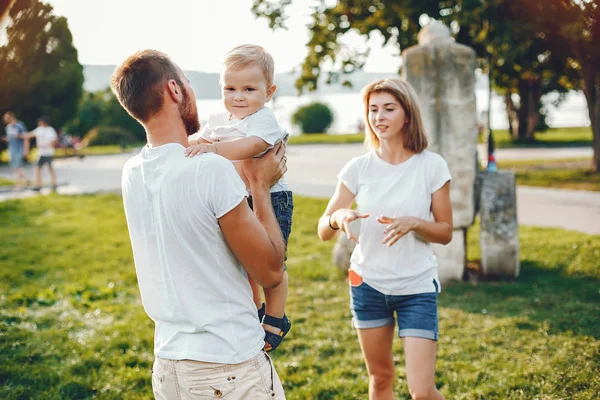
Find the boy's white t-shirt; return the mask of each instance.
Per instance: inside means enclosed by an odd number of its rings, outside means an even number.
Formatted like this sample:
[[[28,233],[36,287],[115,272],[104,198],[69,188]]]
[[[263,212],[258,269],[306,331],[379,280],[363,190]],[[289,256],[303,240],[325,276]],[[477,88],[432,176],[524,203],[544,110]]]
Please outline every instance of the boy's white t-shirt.
[[[420,238],[413,231],[407,234],[390,247],[383,243],[385,225],[376,221],[377,217],[382,216],[394,217],[411,216],[429,220],[431,212],[431,195],[451,179],[447,164],[443,158],[437,154],[427,151],[414,155],[404,162],[397,165],[390,164],[380,158],[374,150],[362,156],[352,158],[337,176],[354,195],[359,213],[370,213],[369,217],[361,220],[359,242],[351,255],[351,268],[361,276],[366,283],[385,295],[406,295],[436,291],[434,280],[440,289],[437,268],[437,261],[430,243]]]
[[[269,145],[269,149],[279,142],[286,139],[287,133],[282,130],[278,123],[274,114],[266,105],[253,114],[243,119],[234,119],[229,112],[225,111],[210,115],[208,121],[201,131],[200,136],[203,139],[213,143],[221,141],[231,141],[245,137],[254,136],[261,138]],[[289,190],[286,182],[283,177],[269,190],[272,192],[285,191]]]
[[[122,191],[125,211],[143,305],[148,315],[155,323],[154,353],[157,357],[177,360],[188,359],[208,362],[232,364],[243,362],[258,354],[264,345],[264,331],[259,322],[246,272],[225,241],[217,220],[246,199],[246,188],[231,162],[220,156],[210,153],[191,158],[185,157],[183,145],[172,143],[150,148],[146,145],[140,153],[129,160],[124,167],[122,177]]]
[[[38,156],[54,156],[54,150],[53,141],[57,140],[58,138],[56,131],[50,126],[39,126],[31,132],[35,135],[36,140],[36,144],[38,149]]]

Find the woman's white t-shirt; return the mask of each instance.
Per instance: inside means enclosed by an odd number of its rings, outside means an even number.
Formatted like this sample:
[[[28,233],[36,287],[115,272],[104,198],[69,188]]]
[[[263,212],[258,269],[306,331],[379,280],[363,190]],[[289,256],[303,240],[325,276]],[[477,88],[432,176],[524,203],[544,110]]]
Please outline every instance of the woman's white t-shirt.
[[[383,243],[385,224],[377,223],[377,217],[382,216],[394,217],[411,216],[429,220],[431,213],[431,195],[452,179],[446,162],[440,155],[427,151],[411,156],[408,160],[397,165],[390,164],[380,158],[374,150],[362,156],[352,158],[337,176],[356,197],[357,209],[360,213],[370,213],[369,217],[362,220],[359,235],[359,241],[352,254],[350,268],[360,275],[366,283],[385,295],[406,295],[433,292],[440,288],[437,269],[437,261],[430,243],[420,238],[413,231],[407,234],[390,247]]]

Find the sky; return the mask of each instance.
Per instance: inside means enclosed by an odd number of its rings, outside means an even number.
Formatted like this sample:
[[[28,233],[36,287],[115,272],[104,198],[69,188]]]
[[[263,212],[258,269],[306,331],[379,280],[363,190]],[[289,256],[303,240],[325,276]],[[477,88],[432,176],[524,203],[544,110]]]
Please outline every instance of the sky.
[[[288,30],[271,31],[265,18],[256,19],[251,11],[252,0],[43,0],[53,6],[57,14],[67,17],[74,40],[74,44],[78,50],[80,63],[85,64],[113,65],[121,62],[129,55],[139,49],[152,48],[166,52],[182,69],[209,72],[219,72],[222,58],[228,50],[239,44],[252,43],[265,47],[275,58],[276,72],[289,72],[301,64],[306,54],[305,44],[308,40],[309,34],[306,24],[310,22],[311,5],[315,0],[295,0],[289,8]],[[364,70],[371,72],[390,72],[397,71],[401,61],[396,46],[382,48],[383,38],[374,34],[369,43],[373,49]],[[344,41],[360,49],[366,48],[366,40],[355,33]]]

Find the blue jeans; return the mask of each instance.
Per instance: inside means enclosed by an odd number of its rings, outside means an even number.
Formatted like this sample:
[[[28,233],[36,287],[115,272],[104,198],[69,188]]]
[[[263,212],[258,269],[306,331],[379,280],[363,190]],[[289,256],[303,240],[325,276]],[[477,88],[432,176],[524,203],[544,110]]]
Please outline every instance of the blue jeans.
[[[350,286],[350,305],[353,318],[353,326],[358,329],[364,329],[381,327],[394,323],[394,311],[397,315],[398,337],[417,337],[438,341],[437,284],[434,279],[436,292],[407,295],[386,295],[371,287],[364,281],[357,286]]]
[[[285,261],[287,259],[287,247],[292,225],[293,205],[293,197],[291,191],[271,192],[271,202],[274,210],[275,216],[280,226],[286,249]],[[248,196],[248,202],[251,209],[253,208],[252,196]]]

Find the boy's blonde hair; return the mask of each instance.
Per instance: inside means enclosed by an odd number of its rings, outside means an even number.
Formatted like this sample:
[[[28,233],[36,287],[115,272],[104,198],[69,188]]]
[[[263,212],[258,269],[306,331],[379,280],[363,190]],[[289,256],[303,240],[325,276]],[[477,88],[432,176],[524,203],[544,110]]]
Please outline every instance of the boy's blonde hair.
[[[362,90],[363,100],[365,108],[365,145],[373,149],[378,149],[380,144],[378,138],[372,129],[369,117],[369,100],[372,93],[388,93],[396,99],[405,112],[408,122],[403,132],[403,144],[405,148],[416,153],[420,153],[428,147],[428,139],[424,128],[418,103],[416,93],[409,83],[400,79],[381,79],[373,82],[365,86]]]
[[[224,70],[233,70],[245,67],[252,64],[258,65],[262,70],[267,82],[267,87],[273,86],[274,76],[274,61],[272,56],[262,47],[257,45],[246,44],[235,47],[226,54],[223,64],[224,66]]]

